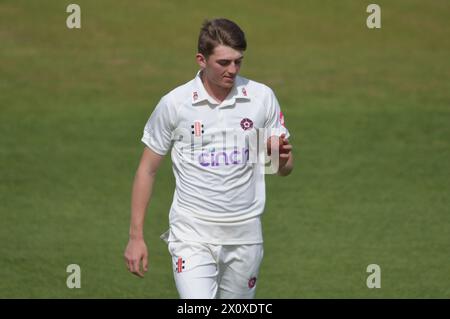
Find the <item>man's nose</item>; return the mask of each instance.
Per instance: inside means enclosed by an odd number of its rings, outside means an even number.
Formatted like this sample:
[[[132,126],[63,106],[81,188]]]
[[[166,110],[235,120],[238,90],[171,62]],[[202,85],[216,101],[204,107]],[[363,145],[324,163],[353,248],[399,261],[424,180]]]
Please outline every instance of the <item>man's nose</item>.
[[[239,68],[239,67],[235,62],[231,62],[228,67],[228,70],[227,68],[228,73],[232,74],[236,74],[238,72]]]

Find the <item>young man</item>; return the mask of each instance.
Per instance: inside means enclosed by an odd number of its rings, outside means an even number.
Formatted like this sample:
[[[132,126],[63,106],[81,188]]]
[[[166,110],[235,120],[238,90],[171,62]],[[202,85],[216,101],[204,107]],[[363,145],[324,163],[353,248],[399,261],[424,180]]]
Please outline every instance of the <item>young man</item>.
[[[264,143],[273,160],[278,163],[277,174],[283,176],[289,175],[293,167],[292,147],[287,140],[289,136],[276,98],[271,89],[264,85],[238,76],[246,46],[245,34],[235,23],[226,19],[216,19],[205,22],[201,28],[196,59],[201,69],[193,80],[173,90],[162,98],[147,122],[142,140],[146,145],[135,177],[132,194],[130,237],[125,253],[125,261],[130,272],[142,277],[148,266],[148,256],[143,234],[144,217],[153,188],[155,175],[165,154],[170,150],[176,182],[176,186],[170,213],[170,229],[161,237],[168,243],[176,285],[180,298],[254,298],[259,268],[263,255],[263,242],[260,217],[264,210],[265,198],[264,170],[260,160],[255,162],[255,139],[250,135],[258,129],[270,130],[272,138],[264,139]]]

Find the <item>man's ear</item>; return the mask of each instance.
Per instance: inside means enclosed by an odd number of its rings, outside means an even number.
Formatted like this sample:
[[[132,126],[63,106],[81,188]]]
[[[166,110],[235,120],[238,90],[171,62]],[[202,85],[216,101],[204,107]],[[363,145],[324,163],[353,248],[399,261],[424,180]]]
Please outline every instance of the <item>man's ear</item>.
[[[196,56],[196,60],[198,64],[202,69],[206,68],[206,59],[204,55],[200,53],[197,53]]]

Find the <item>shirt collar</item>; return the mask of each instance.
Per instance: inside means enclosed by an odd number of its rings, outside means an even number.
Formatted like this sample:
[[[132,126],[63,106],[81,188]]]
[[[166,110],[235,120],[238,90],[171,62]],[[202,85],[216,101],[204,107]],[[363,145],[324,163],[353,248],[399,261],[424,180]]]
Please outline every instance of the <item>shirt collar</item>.
[[[193,105],[197,105],[201,102],[207,100],[210,104],[223,106],[235,104],[236,99],[250,100],[250,96],[242,77],[236,75],[235,83],[232,89],[226,99],[220,103],[210,96],[206,90],[201,79],[200,74],[201,71],[198,71],[196,76],[194,80],[194,84],[191,98]]]

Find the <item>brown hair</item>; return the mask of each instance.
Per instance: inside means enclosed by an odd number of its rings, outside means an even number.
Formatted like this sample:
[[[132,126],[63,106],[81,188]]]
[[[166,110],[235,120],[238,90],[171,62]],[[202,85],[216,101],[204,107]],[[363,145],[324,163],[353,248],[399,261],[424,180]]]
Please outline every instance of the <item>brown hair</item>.
[[[221,18],[217,18],[219,19],[207,20],[203,23],[198,40],[198,52],[202,54],[207,58],[212,54],[215,47],[219,45],[224,45],[240,51],[245,51],[247,45],[244,32],[242,30],[237,24],[227,19]]]

